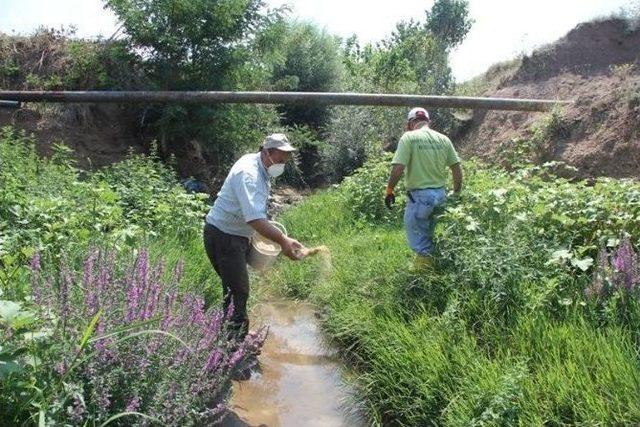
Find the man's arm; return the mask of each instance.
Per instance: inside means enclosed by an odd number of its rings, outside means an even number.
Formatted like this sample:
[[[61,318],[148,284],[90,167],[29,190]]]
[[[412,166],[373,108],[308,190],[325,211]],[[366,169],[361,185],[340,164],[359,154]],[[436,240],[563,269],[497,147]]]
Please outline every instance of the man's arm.
[[[453,189],[454,193],[458,194],[461,192],[463,183],[463,173],[462,168],[459,162],[449,166],[453,176],[453,182],[454,184]]]
[[[402,164],[397,163],[392,165],[387,187],[387,194],[392,193],[395,187],[401,178],[405,168],[406,167]]]
[[[301,258],[299,250],[304,248],[298,241],[289,238],[267,220],[267,214],[266,209],[268,193],[258,191],[255,177],[248,174],[242,174],[234,187],[234,190],[240,204],[243,215],[247,224],[263,236],[277,243],[281,246],[283,253],[289,258],[293,260],[297,260]]]
[[[247,222],[251,227],[264,237],[277,243],[281,246],[284,255],[293,260],[297,260],[301,258],[301,254],[299,251],[304,248],[297,240],[289,238],[276,227],[271,224],[267,219],[257,219]]]

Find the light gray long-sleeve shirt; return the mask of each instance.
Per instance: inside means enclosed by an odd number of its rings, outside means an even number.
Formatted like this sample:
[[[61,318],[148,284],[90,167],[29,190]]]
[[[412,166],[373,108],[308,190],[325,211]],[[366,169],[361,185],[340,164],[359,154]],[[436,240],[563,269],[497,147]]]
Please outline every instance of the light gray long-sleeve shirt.
[[[260,157],[260,153],[253,153],[242,156],[231,168],[213,205],[206,217],[206,222],[226,233],[251,238],[255,231],[247,222],[258,219],[267,219],[267,205],[271,185],[267,171]]]

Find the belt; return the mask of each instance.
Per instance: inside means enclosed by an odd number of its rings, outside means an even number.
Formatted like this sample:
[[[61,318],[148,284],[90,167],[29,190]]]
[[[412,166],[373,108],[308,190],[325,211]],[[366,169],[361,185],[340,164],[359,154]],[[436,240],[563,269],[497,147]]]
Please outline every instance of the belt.
[[[408,190],[409,192],[413,191],[428,190],[436,190],[445,188],[442,186],[438,186],[440,187],[435,187],[417,188]]]
[[[407,191],[407,195],[411,202],[414,203],[415,203],[415,201],[411,193],[412,191],[427,190],[437,190],[445,188],[443,187],[429,187],[425,188],[415,189]]]

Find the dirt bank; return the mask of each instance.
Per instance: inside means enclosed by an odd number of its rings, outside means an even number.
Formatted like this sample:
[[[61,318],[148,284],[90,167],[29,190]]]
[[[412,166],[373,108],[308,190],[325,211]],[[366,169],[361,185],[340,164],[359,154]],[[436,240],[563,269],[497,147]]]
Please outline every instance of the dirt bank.
[[[575,105],[563,108],[557,128],[540,147],[536,157],[539,161],[560,160],[578,168],[578,175],[584,177],[604,175],[615,177],[638,177],[640,169],[640,31],[630,27],[628,22],[620,19],[610,19],[580,25],[556,42],[535,51],[532,55],[493,67],[474,81],[483,88],[478,95],[504,97],[564,99],[575,101]],[[544,116],[540,113],[476,111],[457,138],[462,154],[477,156],[489,162],[504,163],[506,156],[505,151],[514,149],[514,140],[530,140]]]

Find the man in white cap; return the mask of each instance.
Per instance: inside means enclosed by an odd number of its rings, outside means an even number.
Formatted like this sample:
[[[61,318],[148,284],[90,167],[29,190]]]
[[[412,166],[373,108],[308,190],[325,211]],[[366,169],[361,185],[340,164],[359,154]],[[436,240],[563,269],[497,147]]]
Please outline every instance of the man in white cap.
[[[404,216],[407,239],[410,247],[416,253],[415,266],[419,271],[432,266],[434,249],[433,236],[437,214],[445,202],[448,173],[447,168],[451,170],[453,177],[453,194],[458,196],[462,188],[463,175],[459,157],[452,143],[448,137],[429,128],[430,119],[427,110],[417,107],[408,112],[406,130],[400,139],[392,162],[392,166],[385,194],[385,204],[389,209],[395,202],[394,189],[406,169],[406,187],[408,191],[408,200]]]
[[[257,232],[280,245],[284,255],[293,260],[301,259],[300,251],[303,247],[299,242],[286,236],[277,228],[270,224],[267,218],[267,204],[271,186],[270,178],[275,178],[283,173],[285,166],[295,148],[291,146],[284,134],[272,134],[267,136],[259,152],[245,155],[235,163],[228,174],[216,199],[205,220],[204,232],[204,244],[207,255],[216,272],[221,279],[223,291],[223,306],[226,312],[233,302],[233,314],[231,321],[235,330],[237,339],[243,339],[248,332],[249,322],[246,307],[249,291],[249,280],[247,268],[247,256],[249,252],[251,237]]]

